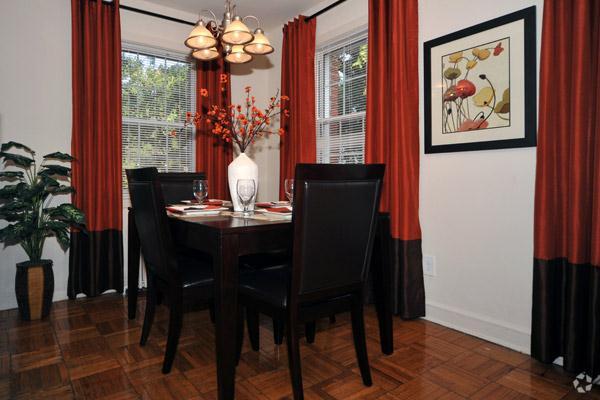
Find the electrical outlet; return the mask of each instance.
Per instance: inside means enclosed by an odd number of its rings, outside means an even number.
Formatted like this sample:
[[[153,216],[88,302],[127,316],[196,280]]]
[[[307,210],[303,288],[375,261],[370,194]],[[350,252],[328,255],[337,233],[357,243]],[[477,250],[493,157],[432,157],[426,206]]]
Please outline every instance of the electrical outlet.
[[[429,276],[436,276],[436,267],[435,256],[429,255],[424,255],[423,258],[423,274]]]

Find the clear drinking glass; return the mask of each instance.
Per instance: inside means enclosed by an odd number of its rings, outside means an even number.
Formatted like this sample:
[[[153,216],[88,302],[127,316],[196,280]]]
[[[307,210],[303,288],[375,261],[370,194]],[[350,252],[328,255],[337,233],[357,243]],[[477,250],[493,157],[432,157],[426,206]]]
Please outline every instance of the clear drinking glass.
[[[284,184],[284,188],[286,196],[290,202],[290,206],[293,206],[294,188],[294,179],[286,179]]]
[[[193,192],[194,196],[198,202],[200,204],[204,204],[203,203],[208,197],[208,181],[206,180],[194,180],[193,183]]]
[[[248,209],[255,195],[256,191],[256,185],[254,179],[239,179],[236,186],[237,192],[238,197],[244,208],[243,213],[243,217],[249,217],[252,213]]]

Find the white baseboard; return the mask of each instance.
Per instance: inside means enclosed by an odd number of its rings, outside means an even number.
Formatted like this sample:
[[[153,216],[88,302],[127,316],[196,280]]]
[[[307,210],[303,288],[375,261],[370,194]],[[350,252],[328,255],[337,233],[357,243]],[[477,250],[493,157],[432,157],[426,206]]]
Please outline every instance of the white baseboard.
[[[66,290],[63,290],[59,291],[55,291],[53,295],[53,302],[55,302],[68,299],[67,291]]]
[[[492,318],[438,303],[430,301],[426,303],[426,320],[472,335],[526,354],[530,354],[530,348],[531,334],[529,330]]]

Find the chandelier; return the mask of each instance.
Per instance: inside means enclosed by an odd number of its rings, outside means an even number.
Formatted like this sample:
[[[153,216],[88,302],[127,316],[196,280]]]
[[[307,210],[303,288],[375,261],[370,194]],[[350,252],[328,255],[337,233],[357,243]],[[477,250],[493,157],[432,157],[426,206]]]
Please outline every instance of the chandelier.
[[[203,61],[213,60],[223,55],[227,62],[239,64],[246,63],[252,60],[254,55],[263,55],[271,53],[274,49],[260,27],[260,22],[256,16],[249,15],[242,18],[235,13],[236,5],[231,5],[230,0],[225,0],[225,12],[222,20],[218,21],[216,15],[210,10],[202,10],[199,21],[184,42],[187,47],[191,48],[193,57]],[[258,25],[253,34],[243,21],[253,18]],[[210,13],[211,17],[205,21],[202,13]]]

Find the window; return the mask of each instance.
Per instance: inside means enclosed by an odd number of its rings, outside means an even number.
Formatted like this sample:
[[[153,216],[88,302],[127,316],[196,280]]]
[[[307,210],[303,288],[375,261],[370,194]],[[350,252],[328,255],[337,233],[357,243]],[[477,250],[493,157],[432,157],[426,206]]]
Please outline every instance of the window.
[[[170,136],[169,132],[183,127],[186,112],[195,110],[195,71],[185,55],[177,55],[154,49],[125,46],[122,55],[122,147],[123,187],[126,188],[125,168],[156,166],[161,172],[187,172],[193,170],[193,127],[186,128],[175,137]]]
[[[364,163],[364,145],[366,104],[367,54],[367,36],[365,31],[361,33],[343,41],[328,45],[317,51],[315,64],[317,132],[317,163]]]

